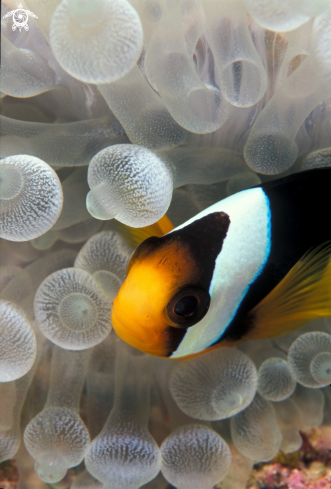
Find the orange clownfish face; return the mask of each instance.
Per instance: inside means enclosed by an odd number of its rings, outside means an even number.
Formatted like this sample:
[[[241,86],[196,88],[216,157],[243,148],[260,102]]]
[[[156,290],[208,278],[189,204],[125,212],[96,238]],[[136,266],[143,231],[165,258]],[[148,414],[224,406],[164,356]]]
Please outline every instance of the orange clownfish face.
[[[112,312],[112,323],[117,334],[125,341],[134,347],[147,353],[167,358],[178,347],[188,328],[199,322],[206,314],[210,305],[209,286],[215,265],[215,261],[219,253],[229,225],[229,217],[224,213],[214,213],[160,238],[151,237],[138,246],[128,265],[127,277],[114,301]]]

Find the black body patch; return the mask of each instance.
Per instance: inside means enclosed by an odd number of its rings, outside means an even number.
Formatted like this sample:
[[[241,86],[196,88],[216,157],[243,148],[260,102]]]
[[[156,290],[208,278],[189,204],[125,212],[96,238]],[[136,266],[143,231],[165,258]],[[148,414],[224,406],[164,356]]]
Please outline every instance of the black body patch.
[[[254,327],[254,317],[250,312],[284,277],[309,249],[316,247],[327,241],[331,240],[331,168],[320,168],[296,174],[260,185],[269,200],[271,215],[271,247],[268,259],[261,273],[250,286],[233,319],[221,337],[215,344],[223,340],[234,341],[241,339]]]
[[[185,227],[169,234],[161,238],[166,243],[176,242],[176,244],[187,246],[192,254],[195,263],[196,273],[199,277],[195,285],[200,286],[203,290],[209,291],[210,284],[213,276],[216,260],[222,248],[230,223],[230,218],[225,212],[214,212],[197,220]]]

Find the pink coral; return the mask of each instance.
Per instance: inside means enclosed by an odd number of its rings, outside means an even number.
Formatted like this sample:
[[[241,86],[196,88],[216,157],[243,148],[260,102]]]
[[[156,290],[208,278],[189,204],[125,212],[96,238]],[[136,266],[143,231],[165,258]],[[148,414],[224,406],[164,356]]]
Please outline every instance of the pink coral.
[[[290,454],[279,453],[276,459],[268,463],[260,463],[255,466],[246,489],[331,489],[331,455],[329,447],[330,443],[330,432],[329,427],[322,427],[313,429],[305,433],[301,433],[303,440],[302,448],[297,452]]]
[[[294,469],[290,474],[287,481],[288,487],[288,489],[306,489],[306,483],[305,479],[302,474],[298,469]]]

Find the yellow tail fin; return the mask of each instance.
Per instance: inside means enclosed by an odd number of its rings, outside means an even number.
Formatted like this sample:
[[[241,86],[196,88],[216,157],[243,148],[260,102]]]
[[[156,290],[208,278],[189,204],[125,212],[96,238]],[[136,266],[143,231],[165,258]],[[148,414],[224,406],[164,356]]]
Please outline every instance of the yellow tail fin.
[[[174,229],[174,227],[169,218],[165,214],[161,219],[152,225],[141,228],[133,228],[126,225],[116,220],[116,225],[120,233],[123,237],[131,246],[136,247],[146,239],[152,236],[160,237],[168,233]]]
[[[252,311],[255,326],[246,338],[266,338],[276,336],[301,327],[314,318],[331,316],[331,243],[327,242],[308,252],[297,262],[283,279]]]

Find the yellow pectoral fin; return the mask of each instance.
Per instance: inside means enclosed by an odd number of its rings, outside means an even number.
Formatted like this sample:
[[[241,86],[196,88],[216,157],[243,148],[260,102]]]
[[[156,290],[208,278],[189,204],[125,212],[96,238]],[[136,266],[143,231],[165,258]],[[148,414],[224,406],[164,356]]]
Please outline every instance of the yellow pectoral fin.
[[[116,220],[116,225],[119,231],[122,236],[131,246],[136,247],[148,238],[152,236],[161,237],[174,229],[174,227],[169,218],[165,214],[161,219],[152,225],[141,228],[133,228],[122,223]]]
[[[297,262],[282,280],[251,312],[254,319],[254,327],[247,337],[264,338],[276,336],[301,327],[314,318],[331,316],[331,243],[327,242],[308,252]]]

